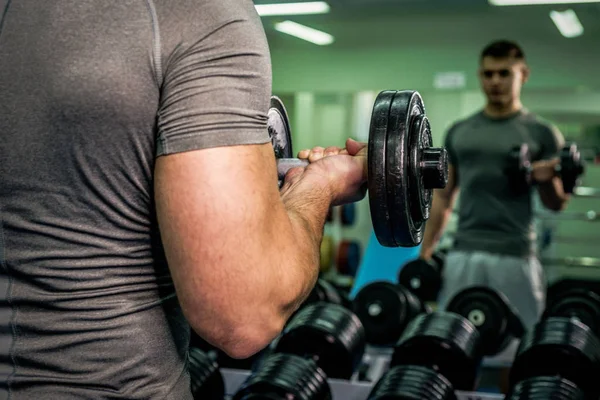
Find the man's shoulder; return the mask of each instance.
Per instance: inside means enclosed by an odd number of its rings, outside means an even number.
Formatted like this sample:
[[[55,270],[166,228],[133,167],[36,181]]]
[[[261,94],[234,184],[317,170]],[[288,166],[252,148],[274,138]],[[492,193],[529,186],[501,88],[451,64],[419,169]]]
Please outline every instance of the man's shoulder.
[[[470,129],[476,127],[478,123],[482,122],[482,111],[478,111],[465,117],[459,119],[453,122],[448,130],[448,135],[454,134],[458,131]]]

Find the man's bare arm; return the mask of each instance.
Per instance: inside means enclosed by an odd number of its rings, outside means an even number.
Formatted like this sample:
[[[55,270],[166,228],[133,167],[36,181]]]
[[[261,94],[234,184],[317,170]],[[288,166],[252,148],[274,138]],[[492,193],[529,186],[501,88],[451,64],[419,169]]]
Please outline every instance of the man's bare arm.
[[[157,159],[155,175],[155,192],[159,224],[168,262],[185,316],[198,334],[233,357],[247,357],[264,348],[281,330],[288,317],[307,296],[318,276],[319,247],[323,227],[331,199],[326,179],[320,174],[306,173],[288,189],[283,201],[278,190],[275,161],[271,144],[214,148],[164,156]]]

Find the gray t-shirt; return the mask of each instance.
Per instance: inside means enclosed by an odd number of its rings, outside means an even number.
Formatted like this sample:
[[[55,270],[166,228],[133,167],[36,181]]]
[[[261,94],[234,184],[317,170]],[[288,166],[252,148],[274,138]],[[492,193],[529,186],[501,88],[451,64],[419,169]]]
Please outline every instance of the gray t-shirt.
[[[191,399],[187,366],[189,327],[182,313],[160,243],[153,202],[153,170],[156,157],[171,153],[227,145],[270,142],[266,127],[271,85],[271,69],[269,51],[261,22],[251,0],[17,0],[0,0],[0,283],[0,399],[46,399]]]
[[[536,251],[536,240],[533,219],[532,188],[519,194],[510,188],[510,177],[506,174],[507,162],[511,149],[525,142],[529,145],[533,160],[547,159],[558,155],[564,139],[557,129],[525,109],[507,118],[493,119],[480,112],[453,125],[446,136],[445,145],[449,153],[450,160],[457,170],[460,193],[458,208],[459,219],[454,244],[456,250],[475,251],[483,251],[520,257],[534,255]]]

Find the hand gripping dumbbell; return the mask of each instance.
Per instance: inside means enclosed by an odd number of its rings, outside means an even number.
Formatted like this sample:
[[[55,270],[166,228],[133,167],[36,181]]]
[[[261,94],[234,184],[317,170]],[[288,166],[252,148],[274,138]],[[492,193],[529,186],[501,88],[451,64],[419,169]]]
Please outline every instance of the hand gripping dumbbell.
[[[506,172],[510,179],[510,183],[512,190],[518,193],[526,192],[535,182],[532,176],[532,161],[529,147],[525,142],[519,146],[515,147],[509,154]],[[585,173],[585,166],[579,150],[576,144],[572,143],[564,146],[561,150],[560,155],[560,164],[556,166],[556,174],[561,177],[565,193],[573,193],[579,183],[580,177]]]
[[[386,247],[411,247],[422,243],[425,222],[429,217],[433,189],[445,187],[448,179],[448,156],[445,149],[432,147],[432,139],[430,126],[420,94],[415,91],[383,91],[376,98],[373,109],[370,127],[368,146],[368,192],[371,215],[374,231],[379,242]],[[295,167],[306,167],[309,161],[293,158],[292,141],[289,121],[284,105],[278,97],[272,97],[268,118],[268,128],[277,161],[277,170],[280,188],[288,171]]]

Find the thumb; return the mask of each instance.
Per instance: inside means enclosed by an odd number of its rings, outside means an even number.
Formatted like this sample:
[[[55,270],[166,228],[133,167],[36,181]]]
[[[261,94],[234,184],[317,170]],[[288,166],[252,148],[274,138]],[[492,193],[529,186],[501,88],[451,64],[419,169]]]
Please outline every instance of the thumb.
[[[367,143],[364,143],[356,141],[350,138],[346,140],[346,148],[349,154],[349,155],[354,156],[356,155],[363,150],[366,151]]]

